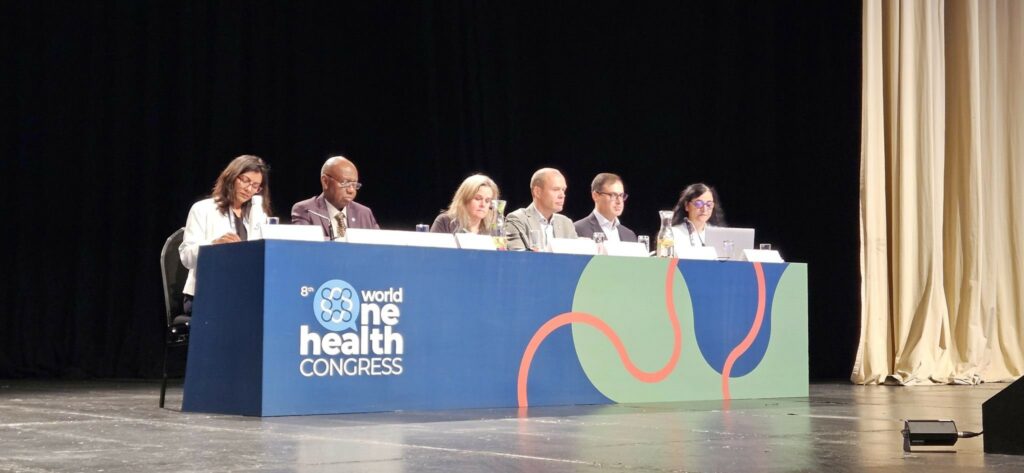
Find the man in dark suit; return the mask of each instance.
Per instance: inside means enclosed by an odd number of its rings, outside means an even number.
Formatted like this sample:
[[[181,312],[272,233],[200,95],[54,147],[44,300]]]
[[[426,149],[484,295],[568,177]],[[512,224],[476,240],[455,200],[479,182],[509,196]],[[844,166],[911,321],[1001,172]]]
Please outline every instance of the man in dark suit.
[[[323,191],[320,195],[298,202],[292,207],[291,216],[292,224],[320,225],[326,239],[333,239],[345,236],[347,228],[380,229],[371,209],[354,201],[357,192],[361,187],[358,172],[354,164],[342,155],[328,158],[322,167],[320,179]]]
[[[595,232],[603,232],[609,241],[637,242],[636,233],[619,222],[619,217],[624,210],[624,203],[628,197],[624,190],[622,179],[618,175],[610,173],[600,173],[594,179],[591,186],[595,209],[590,215],[573,223],[577,233],[580,237],[592,237]]]

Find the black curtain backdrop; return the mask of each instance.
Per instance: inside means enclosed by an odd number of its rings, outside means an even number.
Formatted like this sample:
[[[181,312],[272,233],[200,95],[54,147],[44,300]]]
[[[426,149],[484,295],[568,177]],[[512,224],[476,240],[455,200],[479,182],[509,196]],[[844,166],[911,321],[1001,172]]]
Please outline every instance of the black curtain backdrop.
[[[375,1],[353,2],[3,2],[2,184],[7,276],[0,302],[0,377],[146,377],[158,375],[164,322],[158,254],[165,237],[184,224],[190,204],[206,194],[223,165],[238,154],[257,154],[269,161],[275,213],[286,218],[292,203],[319,193],[318,172],[324,158],[342,153],[357,163],[364,186],[358,200],[372,207],[384,228],[403,229],[432,221],[464,177],[479,170],[495,178],[513,209],[529,203],[529,175],[542,165],[561,168],[570,185],[565,213],[576,220],[590,212],[589,181],[600,171],[620,173],[630,195],[622,222],[651,236],[658,228],[657,209],[671,209],[685,184],[702,181],[717,187],[730,225],[756,227],[759,242],[772,242],[788,260],[809,263],[811,375],[818,379],[848,377],[859,331],[858,202],[861,8],[859,2],[643,2]]]

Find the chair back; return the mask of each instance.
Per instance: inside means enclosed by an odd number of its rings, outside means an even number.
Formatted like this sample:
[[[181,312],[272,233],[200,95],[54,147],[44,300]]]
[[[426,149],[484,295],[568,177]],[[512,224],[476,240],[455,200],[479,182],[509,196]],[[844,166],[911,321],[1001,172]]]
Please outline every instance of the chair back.
[[[169,328],[176,316],[183,314],[183,289],[187,280],[188,270],[181,262],[178,249],[183,239],[184,228],[179,228],[166,239],[161,252],[161,264],[165,305],[166,324]]]

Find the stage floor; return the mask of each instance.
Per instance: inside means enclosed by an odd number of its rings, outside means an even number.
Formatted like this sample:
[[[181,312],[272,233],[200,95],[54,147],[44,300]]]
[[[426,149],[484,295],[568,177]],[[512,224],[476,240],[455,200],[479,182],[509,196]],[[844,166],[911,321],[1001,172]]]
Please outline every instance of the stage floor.
[[[151,382],[0,381],[0,471],[32,472],[111,471],[181,472],[258,471],[344,472],[434,471],[443,472],[519,471],[569,472],[608,471],[863,471],[1024,471],[1024,456],[984,455],[981,438],[959,440],[952,453],[903,453],[900,432],[903,418],[953,418],[960,430],[981,430],[981,403],[1008,385],[901,387],[856,386],[845,383],[812,383],[810,398],[734,401],[725,409],[720,402],[532,408],[524,416],[513,409],[499,409],[265,418],[180,413],[181,384],[169,389],[168,409],[157,409],[159,384]]]

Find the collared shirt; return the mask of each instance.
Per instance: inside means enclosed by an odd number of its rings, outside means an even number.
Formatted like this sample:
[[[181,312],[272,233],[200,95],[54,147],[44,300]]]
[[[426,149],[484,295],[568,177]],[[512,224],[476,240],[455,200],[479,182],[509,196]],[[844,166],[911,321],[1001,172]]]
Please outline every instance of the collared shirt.
[[[550,243],[554,238],[554,229],[550,219],[545,218],[538,209],[534,206],[532,210],[534,214],[541,224],[541,228],[545,235],[545,240]],[[552,217],[553,219],[554,214],[553,212]]]
[[[612,241],[617,242],[621,241],[618,230],[619,220],[617,217],[614,221],[611,221],[606,218],[599,212],[595,209],[593,212],[602,230],[606,237],[607,241]]]
[[[348,223],[346,209],[342,209],[340,210],[336,208],[329,202],[325,202],[327,205],[328,211],[328,215],[330,218],[330,222],[334,236],[338,236],[340,233],[336,217],[338,214],[342,214],[343,218],[346,219],[346,223]],[[350,225],[346,225],[347,228]]]

